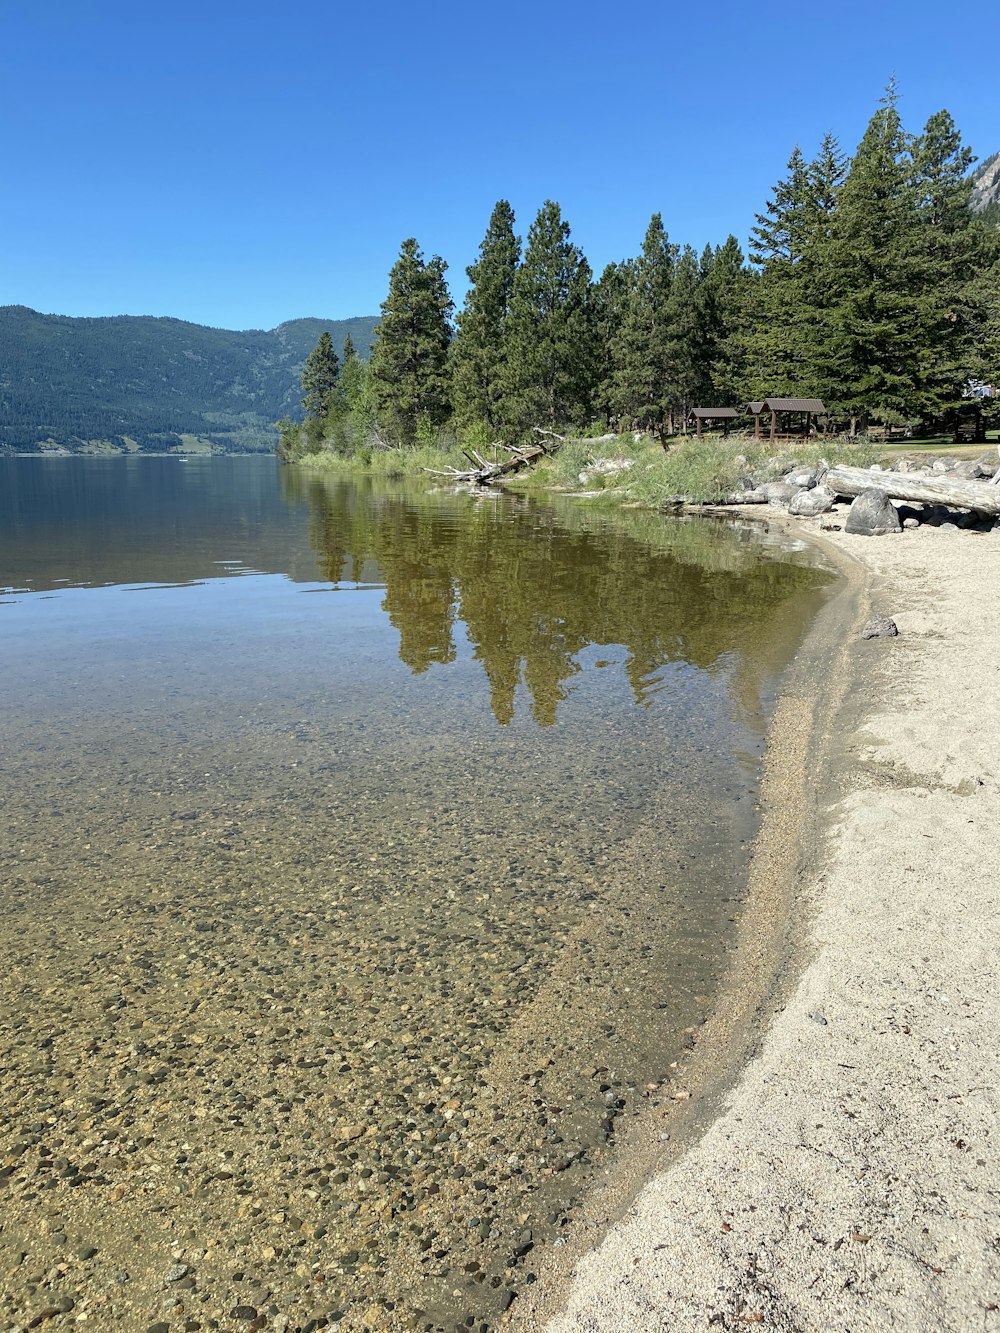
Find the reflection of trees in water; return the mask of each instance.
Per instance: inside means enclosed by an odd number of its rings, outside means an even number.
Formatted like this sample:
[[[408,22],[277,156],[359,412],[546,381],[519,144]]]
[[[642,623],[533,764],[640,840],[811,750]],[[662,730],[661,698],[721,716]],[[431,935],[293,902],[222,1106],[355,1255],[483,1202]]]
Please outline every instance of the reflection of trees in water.
[[[580,670],[579,654],[590,645],[621,645],[627,650],[626,673],[638,704],[649,703],[666,663],[687,663],[707,672],[727,671],[736,705],[747,722],[761,723],[765,709],[764,688],[790,657],[825,576],[815,570],[770,557],[757,539],[703,521],[679,522],[648,514],[617,514],[611,523],[578,508],[556,508],[515,500],[478,502],[463,496],[434,494],[370,479],[309,478],[289,468],[289,494],[307,498],[312,512],[310,533],[324,576],[334,582],[379,577],[387,589],[383,605],[400,636],[400,657],[415,673],[455,659],[454,628],[459,618],[489,681],[493,713],[502,725],[513,720],[517,687],[525,684],[537,723],[552,725],[569,679]]]

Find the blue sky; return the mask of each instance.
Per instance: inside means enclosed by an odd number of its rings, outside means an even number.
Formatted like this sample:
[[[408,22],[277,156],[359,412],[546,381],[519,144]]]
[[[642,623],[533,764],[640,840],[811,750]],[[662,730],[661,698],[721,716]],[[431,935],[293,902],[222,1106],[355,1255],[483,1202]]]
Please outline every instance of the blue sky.
[[[0,301],[71,315],[165,314],[224,327],[268,327],[303,314],[337,318],[377,312],[400,242],[409,235],[447,260],[454,293],[460,297],[495,200],[511,200],[522,236],[545,198],[555,198],[594,269],[637,252],[651,212],[661,211],[672,239],[697,245],[746,234],[797,141],[810,154],[828,128],[852,151],[891,74],[899,80],[903,123],[913,131],[944,105],[980,158],[1000,149],[1000,101],[995,82],[1000,6],[981,0],[801,4],[577,3],[322,3],[317,0],[175,0],[164,7],[109,0],[0,0],[0,120],[5,171],[0,221]]]

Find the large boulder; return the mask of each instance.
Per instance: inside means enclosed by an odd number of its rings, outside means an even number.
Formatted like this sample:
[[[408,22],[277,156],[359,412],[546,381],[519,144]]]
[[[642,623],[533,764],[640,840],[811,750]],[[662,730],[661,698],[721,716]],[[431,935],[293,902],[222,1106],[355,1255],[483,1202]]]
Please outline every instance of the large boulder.
[[[980,468],[978,461],[959,461],[951,471],[951,475],[963,480],[975,480],[980,479],[981,475]]]
[[[790,472],[783,478],[784,482],[790,485],[798,487],[811,488],[817,484],[817,478],[814,470],[810,469],[798,469]]]
[[[768,482],[756,489],[764,495],[769,504],[786,505],[800,492],[801,488],[785,482]]]
[[[791,499],[788,505],[788,511],[790,515],[814,517],[829,512],[834,506],[835,498],[833,494],[824,487],[818,486],[810,490],[801,491]]]
[[[864,491],[855,498],[851,505],[845,527],[845,532],[857,535],[874,536],[900,532],[902,530],[899,515],[884,491],[873,488]]]
[[[985,452],[975,463],[976,471],[975,475],[980,478],[991,479],[1000,469],[1000,446],[998,446],[998,450]]]

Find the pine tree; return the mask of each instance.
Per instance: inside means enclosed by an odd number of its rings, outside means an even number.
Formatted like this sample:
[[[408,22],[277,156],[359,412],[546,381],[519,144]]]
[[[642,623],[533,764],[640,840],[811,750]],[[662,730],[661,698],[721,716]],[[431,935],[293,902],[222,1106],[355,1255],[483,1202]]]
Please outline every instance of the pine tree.
[[[666,360],[668,377],[666,388],[666,399],[669,404],[668,428],[672,434],[680,422],[686,431],[687,419],[691,409],[708,391],[706,334],[700,292],[702,273],[697,254],[690,245],[685,245],[678,256],[666,312],[669,331]]]
[[[749,397],[788,393],[797,387],[798,340],[795,328],[799,303],[795,271],[802,255],[804,218],[808,194],[808,167],[800,148],[797,144],[787,164],[787,175],[776,184],[764,214],[758,214],[751,235],[750,259],[761,268],[760,280],[755,287],[755,305],[746,340],[747,392]]]
[[[331,409],[331,401],[339,373],[339,362],[328,331],[323,331],[313,351],[307,357],[301,376],[302,403],[308,419],[322,421],[326,419]]]
[[[704,353],[709,373],[711,406],[736,406],[741,402],[745,368],[743,344],[747,306],[751,280],[741,248],[735,237],[730,235],[722,246],[716,247],[708,264],[703,259],[700,298],[703,329]]]
[[[438,255],[425,262],[415,238],[404,240],[399,258],[390,273],[388,297],[382,305],[370,362],[370,373],[378,423],[393,442],[408,446],[414,445],[421,422],[437,427],[446,420],[449,410],[448,354],[452,305],[445,279],[446,264]]]
[[[978,345],[981,349],[976,367],[979,376],[985,383],[1000,387],[1000,256],[986,272],[980,308],[985,317],[983,321],[983,335]]]
[[[743,357],[745,364],[744,395],[752,398],[772,394],[822,395],[833,387],[829,374],[832,354],[833,328],[829,240],[845,171],[845,160],[833,135],[825,135],[816,158],[808,162],[797,145],[788,161],[787,176],[776,184],[772,197],[753,230],[750,259],[761,267],[760,281],[749,284],[748,295],[753,304],[743,339]]]
[[[980,215],[978,221],[983,260],[980,271],[973,283],[973,342],[975,350],[973,361],[973,377],[986,384],[1000,387],[1000,224],[995,224]]]
[[[830,353],[831,380],[841,387],[831,403],[866,423],[869,413],[888,421],[908,419],[919,409],[923,334],[919,290],[921,224],[916,205],[910,140],[903,130],[897,110],[895,89],[892,85],[870,121],[841,190],[831,235],[829,269],[834,296]]]
[[[505,340],[505,414],[515,430],[525,432],[536,424],[551,428],[568,424],[581,424],[589,419],[593,392],[598,376],[597,356],[589,297],[591,271],[581,251],[570,241],[570,228],[562,218],[558,204],[547,200],[530,227],[524,260],[515,277]]]
[[[839,396],[840,386],[836,376],[836,323],[834,314],[837,302],[836,278],[831,263],[831,246],[841,192],[847,173],[847,159],[835,137],[828,133],[821,143],[819,153],[808,165],[808,196],[804,218],[805,236],[796,278],[798,308],[796,318],[798,375],[792,391],[802,397],[817,397],[832,404]]]
[[[479,259],[466,270],[470,283],[463,310],[457,317],[457,330],[451,349],[452,395],[456,418],[463,424],[484,423],[493,434],[500,428],[505,374],[505,331],[517,268],[520,260],[521,242],[514,232],[514,214],[507,200],[500,200],[494,207],[486,234],[480,246]]]
[[[672,320],[671,296],[679,247],[670,242],[658,212],[653,215],[646,231],[641,254],[635,262],[618,335],[611,346],[612,376],[612,405],[621,418],[634,427],[656,431],[661,438],[665,435],[671,407],[671,376],[669,362],[672,343]]]
[[[368,364],[359,359],[349,334],[345,338],[342,363],[336,386],[331,396],[329,412],[326,423],[324,447],[348,456],[366,444],[375,424]]]
[[[609,427],[619,417],[614,381],[614,348],[619,338],[636,280],[636,261],[628,260],[607,265],[596,283],[591,285],[590,300],[597,372],[592,402],[593,408]]]
[[[933,114],[912,147],[913,177],[919,223],[916,279],[922,352],[917,393],[920,410],[930,416],[958,402],[976,365],[975,336],[982,322],[977,277],[988,262],[984,232],[969,207],[973,184],[968,174],[973,160],[972,152],[964,146],[947,110]]]
[[[337,395],[344,412],[355,413],[360,406],[367,388],[367,366],[357,354],[349,333],[345,339],[342,364],[338,382]]]

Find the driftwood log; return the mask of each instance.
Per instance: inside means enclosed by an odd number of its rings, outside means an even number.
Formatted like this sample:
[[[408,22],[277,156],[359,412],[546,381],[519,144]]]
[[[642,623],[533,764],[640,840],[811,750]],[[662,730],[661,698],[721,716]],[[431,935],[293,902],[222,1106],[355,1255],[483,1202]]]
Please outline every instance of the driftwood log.
[[[552,437],[527,446],[508,445],[498,440],[488,447],[493,450],[495,457],[492,462],[475,448],[464,448],[463,452],[473,466],[471,470],[464,471],[450,467],[443,470],[427,468],[421,470],[436,476],[441,476],[456,482],[487,485],[555,451],[566,439],[554,432],[534,427],[540,436]],[[507,457],[501,458],[501,451]]]
[[[825,475],[824,485],[835,494],[850,498],[872,489],[882,490],[889,498],[970,510],[991,515],[1000,515],[1000,486],[985,480],[964,480],[945,477],[916,476],[889,472],[872,472],[865,469],[839,465],[830,469]]]

